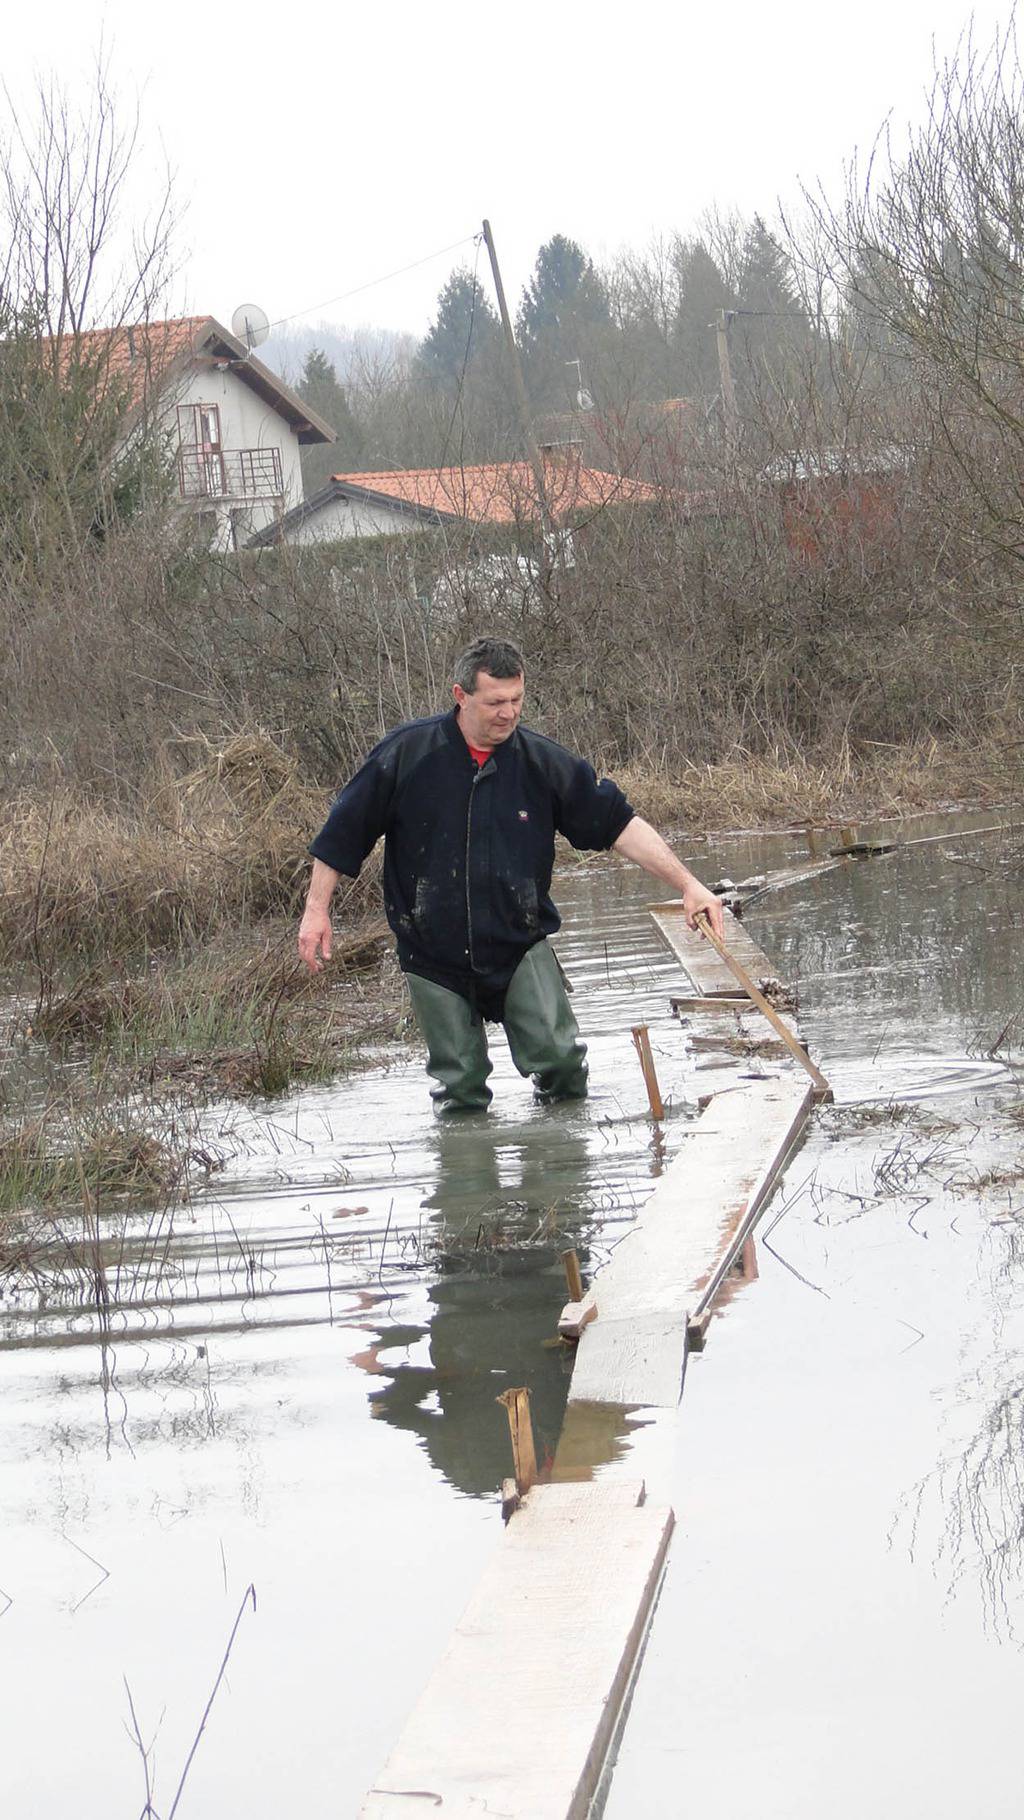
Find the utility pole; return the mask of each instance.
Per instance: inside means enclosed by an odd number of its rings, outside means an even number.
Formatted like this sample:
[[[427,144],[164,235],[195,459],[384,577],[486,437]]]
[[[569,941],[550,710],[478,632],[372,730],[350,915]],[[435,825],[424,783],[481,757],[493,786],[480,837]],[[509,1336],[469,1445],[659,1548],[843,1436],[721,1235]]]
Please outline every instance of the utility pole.
[[[501,322],[505,337],[513,378],[524,448],[530,462],[536,484],[544,542],[546,551],[554,551],[553,528],[548,507],[546,484],[542,456],[533,433],[526,390],[518,351],[513,332],[492,233],[489,221],[485,219],[482,225],[483,236],[488,251]]]
[[[720,380],[728,441],[734,445],[738,441],[739,429],[739,416],[731,369],[728,335],[728,326],[734,313],[721,308],[717,313],[714,323],[708,326],[715,328],[716,334]]]

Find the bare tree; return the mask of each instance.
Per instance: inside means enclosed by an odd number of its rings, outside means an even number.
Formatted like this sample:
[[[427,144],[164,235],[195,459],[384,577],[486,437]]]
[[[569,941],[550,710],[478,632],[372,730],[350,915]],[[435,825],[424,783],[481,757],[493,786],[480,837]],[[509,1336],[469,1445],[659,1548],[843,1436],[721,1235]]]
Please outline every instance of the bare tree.
[[[1012,26],[981,53],[967,33],[954,56],[935,72],[925,121],[898,151],[884,134],[864,168],[852,168],[843,204],[833,209],[821,195],[810,199],[817,237],[841,303],[842,334],[852,353],[869,357],[877,390],[914,391],[918,459],[947,515],[972,539],[980,534],[998,558],[1024,561],[1021,503],[1024,490],[1024,87]]]
[[[147,405],[152,402],[144,371],[128,371],[124,336],[152,316],[169,282],[175,218],[169,173],[145,221],[129,220],[129,177],[142,151],[139,111],[123,108],[111,85],[107,63],[100,59],[85,107],[76,106],[54,81],[39,84],[31,120],[4,90],[7,118],[0,130],[0,218],[6,251],[0,282],[3,385],[0,389],[0,480],[5,556],[37,568],[51,559],[56,549],[75,550],[139,484]],[[129,410],[134,418],[131,464],[115,462]],[[139,344],[143,359],[154,356],[151,339]]]

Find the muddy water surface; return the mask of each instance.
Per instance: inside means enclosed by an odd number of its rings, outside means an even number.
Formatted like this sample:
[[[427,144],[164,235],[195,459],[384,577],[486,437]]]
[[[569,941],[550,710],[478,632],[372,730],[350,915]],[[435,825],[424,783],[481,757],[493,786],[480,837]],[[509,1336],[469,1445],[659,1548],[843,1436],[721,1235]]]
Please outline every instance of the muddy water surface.
[[[986,1054],[1024,998],[1023,889],[988,870],[993,844],[949,841],[847,868],[750,909],[750,931],[800,985],[804,1026],[836,1087],[838,1108],[820,1114],[761,1230],[759,1279],[734,1297],[686,1375],[671,1496],[680,1526],[605,1811],[615,1819],[699,1811],[706,1819],[853,1820],[868,1811],[896,1820],[1012,1820],[1024,1807],[1024,1776],[1015,1742],[1024,1690],[1024,1127],[1017,1122],[1019,1070]],[[1010,1034],[1009,1061],[1020,1063],[1020,1024]]]
[[[498,1534],[497,1490],[511,1463],[500,1389],[530,1383],[540,1451],[554,1452],[568,1383],[564,1355],[544,1348],[565,1295],[557,1248],[571,1239],[590,1269],[623,1231],[693,1114],[693,1070],[666,1004],[679,977],[642,912],[645,891],[625,869],[606,864],[572,872],[562,893],[571,926],[561,947],[591,1048],[594,1092],[587,1105],[538,1112],[498,1036],[492,1114],[438,1124],[418,1058],[396,1050],[368,1072],[260,1109],[214,1111],[203,1140],[229,1156],[225,1171],[184,1201],[111,1223],[98,1260],[90,1247],[78,1263],[58,1244],[36,1280],[7,1287],[0,1323],[0,1451],[5,1518],[0,1543],[0,1812],[92,1820],[138,1815],[146,1799],[146,1768],[132,1735],[134,1706],[158,1813],[167,1815],[247,1586],[256,1587],[177,1811],[182,1815],[353,1814]],[[649,1017],[671,1116],[655,1135],[628,1030]]]
[[[586,1106],[537,1112],[498,1039],[493,1112],[445,1126],[434,1122],[417,1059],[396,1051],[367,1073],[272,1106],[210,1117],[208,1135],[232,1150],[225,1172],[186,1201],[119,1226],[89,1278],[56,1261],[48,1279],[8,1293],[0,1329],[5,1522],[0,1543],[3,1813],[106,1820],[143,1811],[147,1775],[131,1714],[147,1749],[154,1810],[167,1817],[247,1586],[255,1587],[177,1810],[180,1815],[354,1814],[498,1535],[497,1485],[510,1466],[498,1391],[529,1382],[542,1453],[556,1445],[568,1381],[565,1357],[545,1346],[564,1295],[556,1251],[569,1238],[596,1268],[685,1136],[698,1094],[728,1078],[729,1059],[689,1046],[667,1003],[684,982],[644,916],[651,882],[604,861],[566,875],[561,949],[591,1051],[593,1094]],[[1012,1432],[1024,1350],[1014,1182],[992,1178],[1019,1154],[1012,1074],[983,1054],[1024,994],[1020,889],[982,871],[994,844],[949,841],[829,874],[751,908],[750,930],[801,988],[803,1024],[843,1103],[920,1107],[949,1131],[830,1113],[792,1169],[759,1281],[734,1300],[686,1389],[688,1481],[663,1613],[677,1616],[655,1631],[613,1790],[621,1814],[672,1813],[678,1776],[712,1813],[854,1813],[824,1798],[821,1763],[872,1727],[887,1770],[901,1756],[892,1682],[913,1693],[913,1752],[945,1755],[937,1638],[970,1666],[970,1728],[991,1698],[994,1720],[1024,1692],[1013,1626],[1020,1564],[997,1511],[1021,1507],[1012,1446],[985,1450],[986,1435]],[[738,876],[805,856],[797,837],[721,841],[697,866]],[[628,1028],[647,1020],[670,1116],[654,1134]],[[984,1815],[1010,1814],[1010,1766],[993,1779]],[[723,1755],[741,1782],[722,1794]],[[765,1775],[780,1794],[762,1811]]]

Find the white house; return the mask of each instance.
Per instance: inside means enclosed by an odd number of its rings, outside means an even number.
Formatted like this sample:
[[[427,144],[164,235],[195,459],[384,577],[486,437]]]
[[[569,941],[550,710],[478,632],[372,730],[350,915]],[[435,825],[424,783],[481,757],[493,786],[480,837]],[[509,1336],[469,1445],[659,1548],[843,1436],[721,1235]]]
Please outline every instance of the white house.
[[[303,500],[300,452],[302,444],[334,442],[335,431],[235,336],[209,315],[92,332],[86,337],[105,385],[124,384],[128,414],[124,446],[144,432],[156,434],[173,461],[176,484],[175,501],[181,513],[197,518],[212,548],[235,549],[282,520]]]
[[[300,545],[413,531],[426,525],[469,523],[514,526],[538,522],[540,515],[536,479],[528,462],[515,461],[479,465],[334,475],[321,490],[252,536],[251,548],[278,542]],[[643,481],[582,466],[575,449],[544,450],[545,505],[552,521],[561,525],[609,506],[654,501],[658,490]]]

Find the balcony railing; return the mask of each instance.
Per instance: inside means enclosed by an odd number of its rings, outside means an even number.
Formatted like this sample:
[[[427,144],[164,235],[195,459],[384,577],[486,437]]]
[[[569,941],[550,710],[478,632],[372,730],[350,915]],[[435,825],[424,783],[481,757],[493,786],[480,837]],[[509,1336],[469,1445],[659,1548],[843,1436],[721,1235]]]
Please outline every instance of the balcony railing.
[[[179,491],[183,499],[226,499],[237,498],[249,500],[281,497],[284,491],[280,450],[275,447],[210,451],[183,446],[178,453]]]

